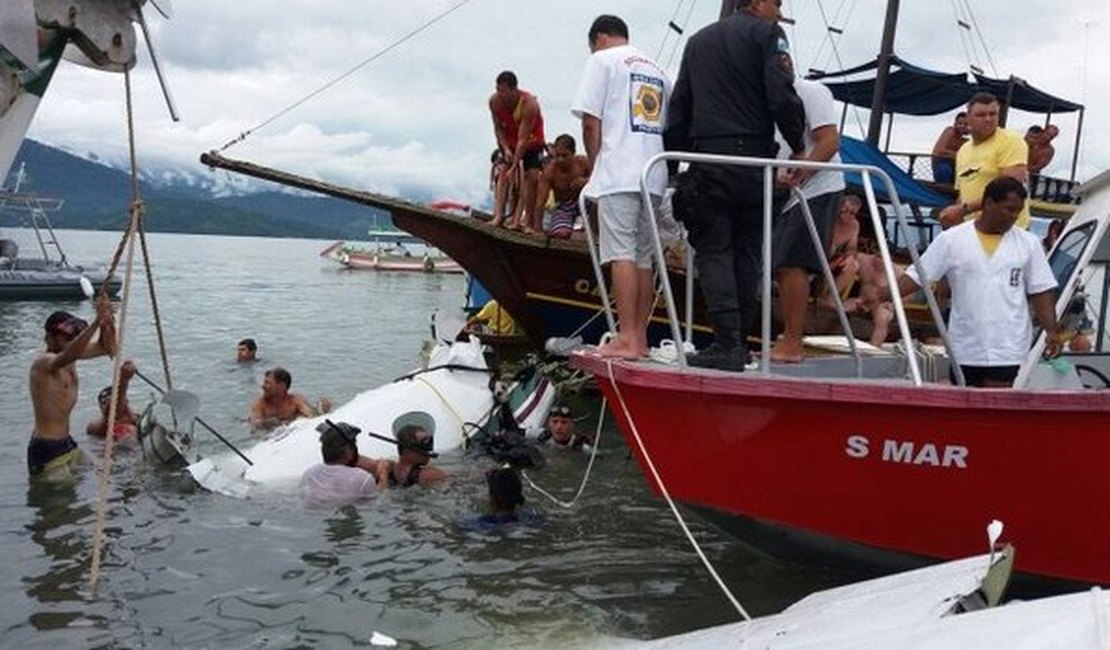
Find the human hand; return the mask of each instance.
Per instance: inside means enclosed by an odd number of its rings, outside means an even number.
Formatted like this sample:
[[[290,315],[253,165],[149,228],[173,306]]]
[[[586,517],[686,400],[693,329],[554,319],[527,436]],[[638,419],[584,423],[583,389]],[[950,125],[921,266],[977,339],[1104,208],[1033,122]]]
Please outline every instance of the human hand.
[[[1042,355],[1046,359],[1052,359],[1058,357],[1062,352],[1062,342],[1059,333],[1055,331],[1046,332],[1044,349]]]
[[[321,396],[317,401],[315,408],[317,414],[321,414],[330,412],[332,408],[332,404],[329,398],[325,396]]]
[[[953,204],[943,209],[938,216],[941,226],[946,229],[962,223],[965,215],[963,204]]]

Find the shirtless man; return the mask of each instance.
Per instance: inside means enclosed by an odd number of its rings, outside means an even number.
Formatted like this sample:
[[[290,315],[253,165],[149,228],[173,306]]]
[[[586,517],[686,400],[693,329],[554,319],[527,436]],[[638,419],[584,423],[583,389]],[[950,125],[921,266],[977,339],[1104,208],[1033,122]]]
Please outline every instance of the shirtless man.
[[[858,196],[845,195],[840,206],[830,239],[829,256],[829,264],[836,281],[835,291],[842,297],[857,279],[859,269],[857,257],[860,228],[858,213],[863,204]],[[831,294],[826,296],[825,305],[835,309],[835,302]]]
[[[34,427],[27,451],[28,472],[31,476],[52,479],[64,479],[72,476],[72,468],[84,461],[83,456],[70,434],[70,416],[78,397],[78,378],[75,365],[76,360],[97,357],[108,353],[114,348],[115,328],[110,303],[106,297],[97,301],[97,320],[90,326],[82,319],[63,311],[53,312],[45,322],[45,351],[37,356],[30,370],[29,385],[34,414]],[[96,343],[91,340],[99,329],[100,335]]]
[[[953,124],[944,129],[935,144],[932,153],[933,180],[937,183],[952,184],[955,180],[955,161],[958,150],[968,140],[969,128],[966,112],[961,112],[956,115]]]
[[[292,381],[290,373],[282,367],[276,367],[265,372],[261,388],[263,394],[253,403],[250,414],[251,428],[255,431],[265,431],[290,422],[300,417],[312,417],[320,413],[330,410],[330,403],[325,399],[320,400],[316,407],[312,406],[304,396],[289,391]]]
[[[508,229],[519,229],[528,234],[539,227],[539,220],[531,212],[535,200],[536,186],[542,165],[541,160],[546,144],[543,128],[543,119],[537,98],[533,94],[518,88],[517,76],[512,71],[502,71],[495,80],[495,91],[490,97],[488,103],[492,118],[497,145],[502,151],[513,172],[523,174],[519,198],[506,224]],[[499,225],[499,211],[495,210],[493,225]]]
[[[554,193],[555,205],[547,233],[550,237],[564,239],[570,238],[574,224],[579,216],[579,194],[590,178],[590,167],[587,157],[583,155],[576,155],[576,141],[570,134],[564,134],[557,137],[552,148],[552,157],[543,170],[539,179],[534,214],[541,214],[549,191]]]
[[[120,385],[115,423],[112,429],[114,437],[118,440],[131,436],[135,436],[138,430],[137,425],[138,419],[130,407],[128,399],[128,390],[130,381],[135,375],[137,370],[133,362],[129,360],[120,365]],[[112,386],[110,385],[101,390],[98,396],[98,402],[101,413],[99,417],[89,422],[86,428],[87,435],[102,438],[106,437],[108,426]]]
[[[1058,134],[1058,128],[1054,125],[1049,125],[1044,128],[1037,126],[1030,127],[1025,136],[1029,149],[1027,169],[1031,173],[1039,173],[1050,164],[1055,155],[1055,150],[1051,142]]]

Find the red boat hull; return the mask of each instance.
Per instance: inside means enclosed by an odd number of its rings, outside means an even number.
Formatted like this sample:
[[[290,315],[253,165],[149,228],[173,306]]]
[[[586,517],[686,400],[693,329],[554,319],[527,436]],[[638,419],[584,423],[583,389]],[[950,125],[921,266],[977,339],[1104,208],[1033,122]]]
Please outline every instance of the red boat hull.
[[[995,518],[1007,524],[1004,539],[1017,546],[1019,571],[1060,579],[1110,584],[1110,558],[1103,542],[1110,533],[1110,508],[1104,496],[1110,452],[1110,391],[1053,393],[843,382],[730,374],[605,361],[593,355],[576,355],[571,364],[594,373],[653,489],[659,490],[637,440],[638,435],[669,492],[678,500],[775,525],[886,550],[949,559],[984,551],[985,525]]]

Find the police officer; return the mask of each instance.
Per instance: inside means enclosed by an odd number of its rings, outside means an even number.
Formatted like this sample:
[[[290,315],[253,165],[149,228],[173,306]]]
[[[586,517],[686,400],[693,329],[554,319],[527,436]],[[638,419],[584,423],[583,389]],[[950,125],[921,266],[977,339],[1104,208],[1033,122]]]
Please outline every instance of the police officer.
[[[736,12],[698,31],[687,43],[669,107],[665,136],[666,149],[743,156],[775,158],[774,134],[776,125],[795,155],[802,157],[805,118],[803,106],[793,87],[793,68],[785,35],[779,25],[781,0],[735,0]],[[763,204],[763,171],[756,168],[714,165],[695,165],[679,182],[674,202],[675,215],[685,223],[693,247],[703,294],[716,339],[713,344],[691,358],[690,365],[742,372],[748,356],[744,338],[754,320],[756,295],[761,264]]]

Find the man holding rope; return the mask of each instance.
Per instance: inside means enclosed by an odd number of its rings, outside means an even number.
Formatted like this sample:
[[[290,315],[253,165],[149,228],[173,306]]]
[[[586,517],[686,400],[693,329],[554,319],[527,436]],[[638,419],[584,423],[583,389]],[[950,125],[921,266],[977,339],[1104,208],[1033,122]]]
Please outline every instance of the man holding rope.
[[[37,356],[30,369],[29,384],[35,422],[27,453],[28,470],[31,477],[41,477],[53,480],[70,478],[73,468],[83,462],[84,457],[70,434],[70,416],[78,398],[78,378],[75,366],[77,360],[102,356],[111,352],[115,344],[115,326],[110,301],[103,295],[96,304],[97,317],[91,326],[83,320],[65,311],[58,311],[51,314],[45,322],[45,351]],[[98,329],[100,333],[96,341],[92,340]]]

